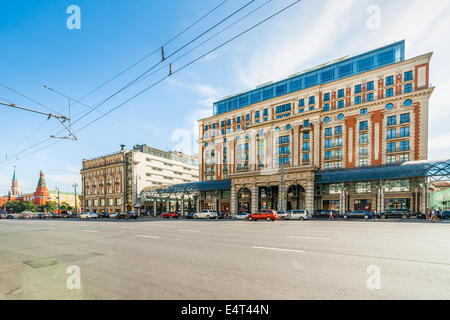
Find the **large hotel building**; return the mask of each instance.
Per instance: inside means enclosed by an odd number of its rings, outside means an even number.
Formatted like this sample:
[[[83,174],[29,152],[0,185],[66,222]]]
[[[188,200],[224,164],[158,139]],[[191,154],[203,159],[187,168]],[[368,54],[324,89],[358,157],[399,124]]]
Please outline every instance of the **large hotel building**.
[[[262,208],[281,209],[282,198],[285,210],[305,208],[310,211],[323,209],[348,210],[384,210],[390,208],[410,208],[414,213],[425,210],[427,196],[423,178],[409,176],[401,172],[399,176],[382,176],[396,168],[404,168],[409,164],[413,165],[427,158],[429,99],[433,91],[429,79],[429,65],[432,52],[405,60],[405,42],[401,41],[352,57],[346,57],[291,76],[278,82],[264,84],[253,90],[228,97],[213,104],[213,116],[199,120],[200,181],[230,180],[230,190],[222,193],[219,201],[212,206],[218,210],[243,211],[255,212]],[[281,183],[281,166],[283,170],[283,183]],[[209,207],[205,201],[201,207]]]

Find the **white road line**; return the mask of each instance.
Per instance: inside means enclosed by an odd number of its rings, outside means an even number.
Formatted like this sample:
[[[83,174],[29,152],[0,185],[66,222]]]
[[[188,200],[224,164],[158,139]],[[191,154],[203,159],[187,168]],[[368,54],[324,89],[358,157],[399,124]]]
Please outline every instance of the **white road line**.
[[[100,232],[96,230],[83,230],[84,232],[88,232],[95,233]]]
[[[318,237],[314,237],[300,236],[286,236],[289,238],[307,239],[322,240],[331,240],[328,238]]]
[[[182,229],[178,231],[185,232],[197,232],[197,233],[201,231],[195,230]]]
[[[18,225],[15,227],[23,228],[25,226]]]
[[[136,227],[122,227],[120,228],[129,229],[136,229]]]
[[[143,235],[135,235],[138,237],[149,238],[160,239],[160,237],[159,236],[155,236]]]
[[[256,246],[252,246],[252,248],[257,249],[271,250],[280,251],[291,252],[304,253],[304,251],[300,250],[287,249],[281,248],[266,247]]]

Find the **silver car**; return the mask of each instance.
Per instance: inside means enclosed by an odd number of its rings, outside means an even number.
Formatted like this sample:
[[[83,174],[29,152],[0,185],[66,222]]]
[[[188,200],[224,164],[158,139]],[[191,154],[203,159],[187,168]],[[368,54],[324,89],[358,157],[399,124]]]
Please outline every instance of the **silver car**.
[[[246,212],[242,212],[232,216],[232,219],[235,220],[246,220],[247,218],[250,213]]]
[[[290,220],[306,220],[310,219],[310,215],[308,211],[306,210],[291,210],[287,212],[288,218]]]
[[[217,212],[216,212],[212,210],[204,209],[206,210],[201,210],[201,211],[194,214],[193,217],[195,219],[203,218],[210,219],[216,219],[218,216]]]

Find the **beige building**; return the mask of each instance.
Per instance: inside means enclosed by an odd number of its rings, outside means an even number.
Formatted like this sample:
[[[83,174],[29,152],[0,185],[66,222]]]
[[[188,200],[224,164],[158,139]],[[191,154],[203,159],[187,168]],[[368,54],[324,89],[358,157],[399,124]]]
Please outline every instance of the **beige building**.
[[[295,75],[275,83],[267,83],[253,90],[228,97],[214,104],[214,115],[199,121],[200,181],[231,179],[231,194],[229,199],[222,199],[220,205],[230,205],[232,213],[243,211],[256,212],[259,208],[290,209],[332,209],[341,210],[404,208],[419,211],[426,203],[422,179],[358,181],[353,182],[349,179],[326,184],[318,182],[319,177],[329,171],[348,169],[360,169],[405,163],[427,159],[429,100],[434,88],[429,85],[429,66],[432,52],[405,60],[405,43],[401,41],[357,56],[344,58]],[[284,186],[280,185],[280,168],[282,164],[284,171]]]
[[[136,210],[141,207],[140,194],[143,189],[150,187],[198,181],[198,164],[195,158],[176,151],[168,152],[152,148],[146,145],[136,145],[132,150],[126,151],[123,145],[121,151],[89,160],[83,160],[81,173],[82,181],[83,207],[85,211],[100,212],[123,212]]]

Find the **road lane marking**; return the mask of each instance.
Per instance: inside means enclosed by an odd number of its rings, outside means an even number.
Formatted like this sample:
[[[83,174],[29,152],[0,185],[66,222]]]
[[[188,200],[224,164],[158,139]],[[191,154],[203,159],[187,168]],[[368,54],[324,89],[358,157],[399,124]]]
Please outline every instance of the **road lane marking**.
[[[201,231],[196,230],[182,229],[178,231],[185,232],[197,232],[197,233]]]
[[[88,232],[95,233],[100,232],[96,230],[83,230],[84,232]]]
[[[286,236],[289,238],[307,239],[320,240],[331,240],[328,238],[318,237],[314,237],[300,236]]]
[[[135,235],[138,237],[149,238],[160,239],[160,237],[159,236],[155,236],[143,235]]]
[[[291,252],[304,253],[304,251],[300,250],[288,249],[280,248],[266,247],[256,246],[252,246],[253,249],[258,249],[269,250],[282,251],[287,252]]]
[[[25,226],[18,225],[15,227],[23,228]]]
[[[136,227],[122,227],[120,228],[131,229],[136,229]]]

